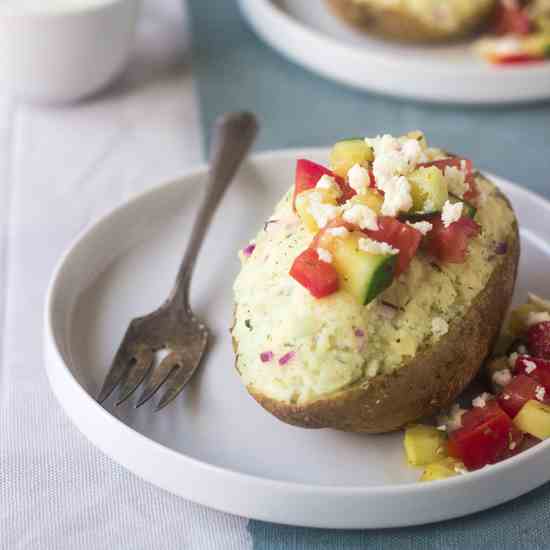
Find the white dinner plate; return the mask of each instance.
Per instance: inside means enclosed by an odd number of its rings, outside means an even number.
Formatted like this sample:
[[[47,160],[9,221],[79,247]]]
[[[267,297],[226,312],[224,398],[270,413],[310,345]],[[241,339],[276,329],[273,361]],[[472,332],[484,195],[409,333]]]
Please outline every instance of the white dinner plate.
[[[420,46],[399,44],[372,37],[351,28],[333,15],[323,0],[239,0],[244,15],[258,34],[270,45],[294,61],[322,75],[358,88],[401,97],[438,102],[485,103],[526,102],[550,97],[550,62],[502,67],[491,66],[471,52],[471,42],[450,45]]]
[[[94,400],[129,320],[159,306],[169,291],[196,211],[198,190],[205,180],[205,168],[158,187],[121,206],[86,230],[62,257],[49,289],[45,317],[45,358],[51,385],[65,412],[94,445],[141,478],[192,501],[243,516],[289,524],[333,528],[364,528],[412,525],[461,516],[507,501],[550,480],[550,441],[505,462],[458,478],[432,483],[418,483],[420,472],[405,465],[401,433],[379,436],[356,435],[328,430],[304,430],[281,423],[259,407],[245,390],[236,374],[229,330],[232,314],[232,283],[239,269],[237,253],[256,233],[294,177],[295,158],[303,156],[319,162],[327,161],[328,150],[315,149],[266,153],[255,156],[241,169],[213,222],[198,263],[192,294],[194,309],[212,330],[212,345],[200,372],[180,397],[160,413],[153,413],[149,403],[136,411],[133,402],[117,408],[110,401],[105,410]],[[497,180],[512,201],[519,215],[523,250],[516,302],[524,300],[527,290],[550,296],[550,248],[546,237],[550,232],[550,204],[513,184]]]

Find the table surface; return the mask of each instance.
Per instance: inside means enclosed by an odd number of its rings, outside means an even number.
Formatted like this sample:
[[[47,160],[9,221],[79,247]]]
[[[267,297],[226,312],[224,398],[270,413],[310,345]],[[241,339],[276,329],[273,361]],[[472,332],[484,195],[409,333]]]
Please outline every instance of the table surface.
[[[191,68],[189,32],[182,32],[187,16],[180,0],[145,0],[133,59],[124,76],[108,90],[81,104],[62,107],[33,107],[0,95],[0,360],[0,549],[169,549],[229,550],[245,548],[385,548],[416,544],[423,547],[462,548],[466,539],[461,527],[486,547],[504,527],[499,509],[447,526],[417,528],[400,532],[331,533],[282,527],[221,514],[179,499],[140,480],[97,451],[69,422],[49,389],[42,361],[42,314],[46,288],[58,258],[75,236],[101,215],[139,192],[194,166],[202,160],[203,127],[221,112],[246,107],[260,113],[264,125],[259,148],[328,144],[340,136],[368,126],[370,136],[390,128],[394,133],[422,126],[433,139],[483,162],[479,165],[515,179],[529,170],[529,187],[549,196],[547,147],[550,111],[546,104],[512,109],[451,109],[391,101],[379,96],[366,96],[319,79],[273,53],[252,36],[238,16],[234,0],[220,1],[214,9],[203,0],[188,0],[201,32],[195,48],[195,68]],[[505,508],[519,526],[538,524],[537,541],[547,540],[547,492],[543,488]],[[520,528],[509,544],[530,539],[533,533]],[[309,124],[298,124],[295,132],[288,132],[288,120],[300,121],[305,112]],[[521,148],[521,158],[503,153]],[[272,105],[287,109],[281,118]],[[327,104],[335,114],[326,120]]]
[[[146,0],[141,18],[134,57],[124,77],[108,90],[83,103],[62,108],[29,106],[0,96],[0,389],[0,548],[65,549],[164,548],[231,549],[251,546],[245,521],[191,504],[142,482],[96,450],[69,422],[50,392],[42,362],[41,329],[45,291],[55,263],[70,241],[97,217],[129,197],[197,164],[201,159],[201,132],[189,56],[189,36],[182,32],[182,7],[177,0]]]

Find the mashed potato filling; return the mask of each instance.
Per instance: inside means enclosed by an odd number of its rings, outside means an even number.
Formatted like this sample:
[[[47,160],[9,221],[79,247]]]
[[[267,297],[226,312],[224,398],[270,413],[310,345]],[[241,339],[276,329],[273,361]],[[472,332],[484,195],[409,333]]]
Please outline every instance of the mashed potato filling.
[[[440,264],[420,251],[407,270],[383,293],[367,306],[361,305],[343,290],[322,299],[314,299],[306,289],[288,275],[295,257],[309,246],[312,236],[292,211],[292,189],[287,193],[278,205],[270,221],[256,236],[254,252],[249,257],[241,256],[242,269],[234,285],[236,308],[233,335],[238,345],[237,367],[245,384],[276,400],[306,403],[362,380],[400,368],[418,352],[436,343],[444,331],[434,329],[434,318],[438,328],[461,317],[477,295],[486,285],[492,273],[503,257],[496,252],[498,244],[508,240],[513,226],[514,214],[493,184],[478,176],[477,183],[482,197],[475,218],[482,228],[481,235],[470,241],[467,261],[462,264]]]

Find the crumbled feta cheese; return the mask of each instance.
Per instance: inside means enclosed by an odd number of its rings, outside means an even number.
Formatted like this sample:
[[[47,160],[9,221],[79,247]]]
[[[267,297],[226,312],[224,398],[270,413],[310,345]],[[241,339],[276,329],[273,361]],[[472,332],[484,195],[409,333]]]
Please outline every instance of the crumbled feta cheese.
[[[515,352],[510,355],[508,360],[509,364],[512,368],[515,367],[516,362],[518,357],[518,353]]]
[[[437,426],[437,430],[442,431],[447,431],[447,426],[445,425],[439,425],[441,426]]]
[[[384,135],[371,139],[366,139],[367,144],[373,149],[374,154],[373,171],[378,187],[384,191],[387,185],[391,179],[397,176],[406,175],[413,171],[418,163],[425,162],[427,158],[419,141],[405,137],[401,138],[396,138],[390,135]]]
[[[488,400],[492,398],[492,395],[486,392],[484,392],[484,393],[477,397],[472,400],[472,403],[473,407],[479,408],[483,408],[485,407]]]
[[[451,407],[446,423],[448,431],[453,431],[458,429],[462,427],[462,415],[467,411],[461,408],[458,404],[455,404]]]
[[[340,198],[342,195],[342,191],[339,185],[338,185],[333,177],[327,175],[323,175],[317,182],[316,187],[318,189],[329,191],[331,195],[332,195],[336,198]]]
[[[344,238],[348,236],[349,232],[347,228],[342,226],[338,227],[331,228],[327,230],[328,234],[334,237]]]
[[[463,207],[464,206],[462,202],[458,202],[453,204],[447,200],[443,206],[442,215],[442,220],[445,227],[449,227],[453,223],[459,220],[462,215]]]
[[[422,221],[414,223],[408,222],[406,222],[409,226],[414,228],[421,232],[424,236],[425,235],[430,231],[432,230],[433,226],[430,222],[426,221]]]
[[[540,323],[550,321],[550,313],[546,312],[529,312],[527,320],[527,325],[530,326]]]
[[[310,202],[308,210],[313,217],[318,227],[321,228],[325,227],[329,222],[338,216],[341,212],[341,207],[330,204],[323,203],[323,194],[314,192],[310,196]]]
[[[355,164],[349,169],[347,174],[350,187],[355,190],[358,195],[365,194],[367,189],[370,185],[370,178],[368,170],[358,164]]]
[[[405,176],[396,176],[388,180],[384,187],[384,201],[381,210],[381,214],[389,216],[396,216],[400,212],[406,212],[412,208],[413,204],[411,193],[411,186]]]
[[[359,238],[358,245],[359,249],[365,252],[373,254],[382,254],[386,255],[389,254],[394,255],[399,253],[399,250],[394,248],[390,245],[388,243],[376,241],[368,238]]]
[[[435,317],[437,318],[432,319],[432,332],[434,336],[439,337],[443,336],[448,333],[449,328],[448,324],[445,319],[439,317]]]
[[[502,387],[506,386],[510,382],[512,377],[510,369],[503,369],[493,373],[492,378],[493,382],[498,385]]]
[[[445,168],[444,174],[448,187],[449,191],[460,198],[462,198],[469,189],[469,187],[465,180],[465,173],[454,166],[450,166]]]
[[[375,231],[378,229],[377,216],[373,210],[367,206],[362,204],[357,204],[347,203],[344,209],[343,219],[348,222],[357,225],[362,229],[366,229]]]
[[[401,148],[403,155],[407,161],[409,165],[413,167],[422,162],[426,162],[426,159],[420,143],[417,139],[406,139],[402,144]]]
[[[333,260],[332,255],[329,251],[321,247],[320,247],[318,248],[317,249],[317,253],[319,257],[320,260],[326,263],[332,263]]]
[[[524,360],[523,363],[525,367],[524,371],[528,374],[532,373],[533,371],[537,369],[537,364],[532,361],[528,360]]]
[[[537,400],[542,401],[544,400],[546,392],[546,389],[542,386],[538,385],[535,390],[535,396]]]
[[[387,182],[397,174],[402,174],[408,171],[408,161],[402,153],[400,141],[389,134],[366,141],[374,151],[373,171],[377,184],[377,186],[383,190]]]

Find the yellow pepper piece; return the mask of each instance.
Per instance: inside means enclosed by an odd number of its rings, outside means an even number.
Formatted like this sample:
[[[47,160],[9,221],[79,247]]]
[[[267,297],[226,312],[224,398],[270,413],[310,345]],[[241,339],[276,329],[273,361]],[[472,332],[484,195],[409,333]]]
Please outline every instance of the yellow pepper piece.
[[[433,481],[440,480],[456,476],[462,471],[466,471],[464,465],[459,461],[453,458],[449,457],[426,466],[420,479],[420,481]]]
[[[404,443],[408,464],[415,466],[422,466],[439,461],[447,456],[446,441],[446,434],[432,426],[416,425],[406,429],[405,434]]]
[[[529,400],[520,410],[513,421],[517,428],[533,436],[543,440],[550,437],[550,406],[544,404],[535,400]]]

